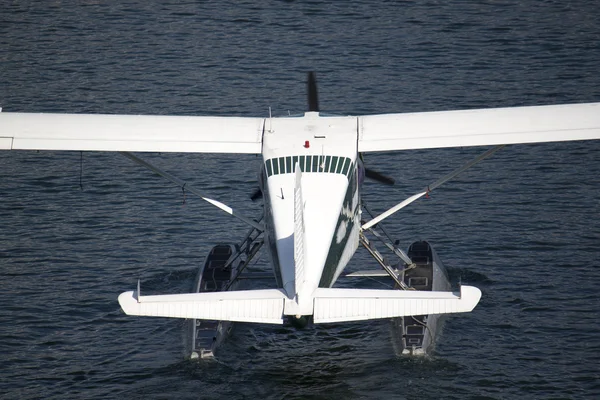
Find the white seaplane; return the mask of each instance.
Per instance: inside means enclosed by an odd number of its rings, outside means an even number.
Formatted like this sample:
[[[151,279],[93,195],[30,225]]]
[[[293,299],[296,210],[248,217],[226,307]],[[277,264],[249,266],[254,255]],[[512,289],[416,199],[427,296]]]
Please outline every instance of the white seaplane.
[[[463,284],[458,292],[451,292],[443,280],[432,249],[421,243],[408,255],[389,242],[383,242],[402,261],[393,266],[375,249],[372,242],[383,237],[377,230],[381,221],[495,152],[506,144],[600,139],[600,103],[357,116],[330,116],[319,112],[315,75],[310,72],[308,83],[309,111],[301,115],[263,118],[13,113],[0,113],[0,150],[25,150],[116,151],[164,176],[217,207],[250,225],[251,230],[240,246],[230,252],[218,269],[205,267],[195,293],[142,296],[139,289],[123,293],[117,298],[123,310],[128,315],[182,318],[200,320],[281,324],[287,321],[297,325],[445,314],[471,311],[480,300],[481,290]],[[262,155],[259,195],[264,196],[264,214],[259,220],[246,217],[144,161],[129,152],[252,153]],[[494,146],[473,160],[385,212],[365,222],[361,200],[361,183],[366,176],[389,184],[389,179],[364,167],[362,153],[450,147]],[[388,290],[332,288],[360,244],[366,247],[396,284],[396,288]],[[271,257],[277,289],[237,290],[232,283],[264,242]],[[434,270],[416,277],[408,273],[420,265]],[[241,266],[230,268],[236,258],[245,258]],[[224,279],[217,280],[215,272],[225,273]],[[367,271],[356,275],[378,275]]]

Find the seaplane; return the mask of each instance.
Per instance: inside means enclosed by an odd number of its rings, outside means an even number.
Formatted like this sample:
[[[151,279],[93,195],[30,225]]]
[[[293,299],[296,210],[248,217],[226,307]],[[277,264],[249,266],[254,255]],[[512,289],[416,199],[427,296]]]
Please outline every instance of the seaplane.
[[[385,319],[398,320],[405,351],[422,354],[433,340],[437,318],[446,314],[471,312],[481,299],[481,290],[465,284],[452,291],[441,262],[430,243],[423,241],[413,243],[405,253],[391,240],[383,228],[382,221],[419,199],[509,144],[600,139],[600,103],[591,103],[351,116],[326,114],[320,111],[315,74],[308,73],[308,111],[298,115],[249,117],[66,114],[1,112],[0,117],[0,150],[50,150],[119,152],[133,161],[164,177],[248,225],[250,231],[238,245],[216,245],[200,269],[194,291],[189,293],[142,295],[139,280],[137,289],[120,294],[117,301],[127,315],[178,318],[192,320],[194,339],[198,344],[206,337],[209,342],[196,345],[210,355],[219,339],[232,323],[290,324],[300,328],[307,325]],[[134,152],[233,153],[259,154],[262,158],[259,174],[259,189],[252,197],[263,201],[262,215],[252,218],[237,211],[146,161]],[[379,215],[374,215],[361,200],[362,184],[366,178],[392,185],[393,180],[365,166],[365,153],[467,146],[489,146],[482,154]],[[394,284],[387,289],[333,287],[360,245],[368,251],[380,268],[355,272],[348,276],[387,276]],[[243,271],[264,244],[269,255],[274,283],[272,288],[243,290],[237,285]],[[375,243],[382,243],[395,262],[375,248]]]

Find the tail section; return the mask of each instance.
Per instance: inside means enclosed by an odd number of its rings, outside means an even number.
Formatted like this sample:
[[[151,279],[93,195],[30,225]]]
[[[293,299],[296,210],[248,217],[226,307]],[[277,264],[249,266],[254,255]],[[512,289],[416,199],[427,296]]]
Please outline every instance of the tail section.
[[[472,311],[481,298],[481,292],[478,288],[470,286],[461,286],[460,293],[404,290],[374,290],[352,289],[327,289],[321,288],[317,290],[314,307],[313,318],[315,323],[326,323],[388,318],[416,315],[445,314],[451,313],[468,312]]]
[[[295,273],[295,288],[296,296],[298,296],[304,286],[305,276],[305,270],[304,266],[305,256],[305,242],[304,237],[305,233],[304,224],[304,207],[301,184],[302,173],[298,163],[296,163],[295,168],[294,208],[294,251]]]
[[[215,320],[277,324],[282,324],[286,315],[295,315],[296,311],[283,290],[275,289],[238,291],[147,296],[142,296],[133,291],[122,293],[119,297],[119,302],[124,312],[129,315]],[[326,323],[388,318],[407,316],[471,312],[481,298],[481,290],[470,286],[462,286],[460,293],[400,290],[327,289],[323,288],[317,289],[312,300],[312,313],[314,323]]]
[[[129,315],[180,318],[264,323],[273,324],[282,324],[283,307],[286,296],[282,290],[276,289],[198,293],[148,296],[142,296],[132,291],[123,293],[119,296],[118,300],[124,312]]]

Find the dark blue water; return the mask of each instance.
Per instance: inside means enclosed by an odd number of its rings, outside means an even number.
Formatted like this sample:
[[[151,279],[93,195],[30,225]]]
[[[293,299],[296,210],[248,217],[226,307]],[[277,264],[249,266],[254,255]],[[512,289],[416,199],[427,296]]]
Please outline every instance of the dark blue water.
[[[0,398],[420,398],[594,398],[600,395],[600,220],[600,142],[572,143],[510,146],[425,199],[415,203],[387,221],[387,228],[406,246],[418,238],[431,240],[454,278],[482,288],[484,297],[473,313],[448,318],[433,357],[415,360],[397,357],[389,322],[323,325],[301,331],[258,325],[238,325],[214,362],[186,362],[183,321],[125,317],[115,299],[142,277],[142,289],[151,292],[186,292],[206,252],[216,243],[236,241],[247,231],[238,221],[190,196],[183,206],[181,191],[114,153],[84,153],[82,171],[79,152],[0,152]],[[600,101],[600,6],[594,1],[331,2],[112,2],[92,0],[75,2],[4,2],[0,8],[0,103],[6,111],[22,111],[267,116],[269,106],[278,115],[305,111],[305,73],[317,70],[322,110],[355,114]],[[249,216],[259,214],[261,205],[250,202],[259,162],[255,155],[150,155],[145,157]],[[484,150],[466,148],[365,155],[367,164],[388,173],[398,181],[393,188],[366,182],[364,199],[374,210],[383,211]],[[357,253],[349,269],[375,266],[363,252]],[[256,268],[269,268],[263,255]]]

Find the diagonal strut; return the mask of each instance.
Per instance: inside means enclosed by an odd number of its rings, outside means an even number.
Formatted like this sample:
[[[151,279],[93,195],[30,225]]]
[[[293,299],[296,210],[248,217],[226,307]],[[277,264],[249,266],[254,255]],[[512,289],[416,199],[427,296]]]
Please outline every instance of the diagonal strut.
[[[503,148],[506,145],[499,145],[493,147],[469,162],[457,169],[429,185],[422,191],[410,197],[393,207],[371,220],[360,227],[365,230],[375,225],[396,212],[432,191],[443,184],[459,175],[461,173]]]
[[[231,215],[252,226],[260,232],[264,232],[264,227],[255,221],[236,212],[230,207],[218,201],[206,197],[197,190],[189,185],[184,181],[159,168],[136,156],[129,152],[121,152],[121,154],[135,162],[151,170],[161,176],[185,189],[185,190],[197,195],[204,200]]]

